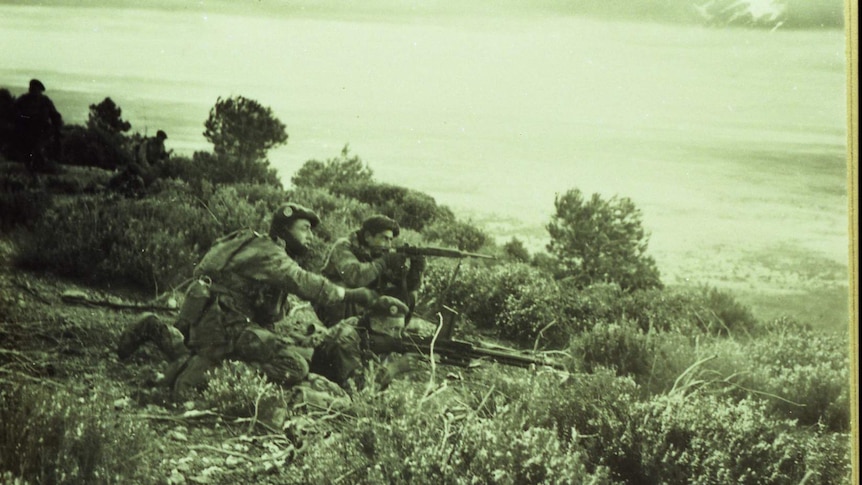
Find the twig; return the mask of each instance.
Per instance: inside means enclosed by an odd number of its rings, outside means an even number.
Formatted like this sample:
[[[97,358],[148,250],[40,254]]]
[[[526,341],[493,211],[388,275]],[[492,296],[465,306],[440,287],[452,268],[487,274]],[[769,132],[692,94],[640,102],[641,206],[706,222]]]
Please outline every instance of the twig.
[[[360,469],[356,468],[348,471],[337,478],[336,479],[333,483],[336,484],[340,483],[345,479],[350,476],[356,473],[356,472]]]
[[[254,458],[246,454],[233,451],[229,450],[222,449],[214,446],[203,444],[198,445],[190,445],[188,449],[199,450],[206,450],[213,451],[237,457],[243,458],[249,461],[254,461]]]
[[[536,352],[538,347],[538,343],[544,332],[546,330],[557,323],[556,319],[551,321],[551,322],[541,329],[538,333],[536,338],[534,342],[533,351],[534,354]]]
[[[434,355],[434,350],[436,342],[443,327],[443,318],[442,313],[438,312],[437,314],[439,321],[439,323],[436,329],[429,346],[429,351],[430,371],[429,382],[425,392],[426,396],[428,396],[435,382],[436,372],[436,365]]]

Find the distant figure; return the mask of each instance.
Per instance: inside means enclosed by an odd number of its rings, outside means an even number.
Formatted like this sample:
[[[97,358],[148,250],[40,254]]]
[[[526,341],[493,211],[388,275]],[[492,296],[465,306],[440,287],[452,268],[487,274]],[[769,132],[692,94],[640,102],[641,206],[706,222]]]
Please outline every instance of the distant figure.
[[[43,94],[45,90],[44,84],[36,79],[32,79],[29,84],[29,91],[17,99],[14,104],[15,125],[14,129],[17,158],[33,171],[49,171],[55,168],[54,162],[50,159],[55,158],[59,153],[62,118],[51,100]]]
[[[155,137],[145,138],[138,146],[135,155],[136,162],[146,168],[152,167],[168,158],[169,152],[166,151],[164,142],[167,138],[167,134],[163,130],[158,130]]]
[[[140,197],[144,195],[148,187],[159,178],[159,170],[158,166],[168,158],[170,152],[166,151],[164,143],[168,136],[163,130],[158,130],[156,136],[146,138],[137,145],[134,150],[134,162],[130,163],[109,181],[108,188],[112,190],[123,194],[129,197]]]
[[[13,138],[15,122],[14,105],[15,98],[8,89],[2,88],[0,91],[0,155],[9,158],[13,157],[10,151]]]

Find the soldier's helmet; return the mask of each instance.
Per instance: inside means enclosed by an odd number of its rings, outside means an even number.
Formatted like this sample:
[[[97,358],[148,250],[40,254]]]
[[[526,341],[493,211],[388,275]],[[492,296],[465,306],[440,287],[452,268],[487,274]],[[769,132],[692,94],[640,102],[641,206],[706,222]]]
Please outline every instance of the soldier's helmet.
[[[273,215],[270,227],[269,236],[286,239],[286,235],[290,228],[297,219],[304,219],[309,221],[312,228],[316,227],[320,222],[319,216],[312,210],[299,204],[293,203],[289,203],[277,209]]]
[[[156,138],[161,139],[163,140],[168,138],[167,133],[162,130],[158,130],[156,136]]]
[[[396,338],[400,338],[404,329],[406,324],[405,319],[409,310],[406,304],[396,298],[389,296],[380,296],[372,305],[368,310],[369,314],[369,321],[371,329],[374,332]]]
[[[44,92],[46,89],[43,83],[37,79],[31,79],[29,83],[29,92],[33,93],[34,92]]]

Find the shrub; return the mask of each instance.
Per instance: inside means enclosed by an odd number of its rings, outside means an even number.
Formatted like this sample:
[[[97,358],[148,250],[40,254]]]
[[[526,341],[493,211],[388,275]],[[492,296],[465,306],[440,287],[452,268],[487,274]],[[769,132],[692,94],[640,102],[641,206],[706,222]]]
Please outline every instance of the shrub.
[[[0,191],[0,231],[7,231],[17,227],[31,227],[53,204],[53,195],[43,190],[29,190]]]
[[[499,318],[506,309],[506,302],[509,297],[520,293],[530,285],[546,283],[550,280],[531,266],[520,264],[490,265],[477,261],[464,262],[454,280],[451,280],[456,262],[438,260],[429,265],[425,279],[424,293],[438,304],[442,296],[442,303],[457,310],[479,328],[499,330]]]
[[[193,201],[183,194],[165,192],[156,197],[142,200],[116,199],[104,196],[88,196],[57,205],[38,221],[28,233],[21,235],[18,241],[18,262],[24,266],[48,270],[57,274],[80,278],[91,283],[114,282],[126,282],[142,288],[163,287],[175,284],[191,273],[193,266],[201,254],[221,232],[221,228],[197,201]]]
[[[638,388],[633,379],[617,377],[614,372],[606,369],[597,369],[594,374],[570,373],[562,381],[556,371],[542,370],[526,375],[523,370],[501,368],[500,372],[486,373],[480,376],[472,375],[477,384],[470,386],[474,394],[467,404],[477,409],[483,405],[490,415],[501,412],[516,416],[530,426],[554,429],[559,440],[583,450],[583,460],[589,471],[597,471],[605,467],[611,470],[625,470],[637,465],[636,457],[630,455],[620,439],[629,425],[631,409],[638,400]]]
[[[639,384],[642,393],[646,396],[653,395],[670,390],[679,376],[697,360],[696,351],[687,338],[675,333],[644,333],[635,323],[625,320],[615,323],[598,323],[592,328],[573,337],[570,343],[569,350],[573,357],[577,368],[593,373],[605,368],[613,370],[617,375],[630,377]]]
[[[528,263],[532,260],[529,252],[524,245],[522,241],[514,237],[512,239],[503,245],[503,252],[507,259],[511,261],[523,263]]]
[[[13,388],[4,387],[0,392],[0,472],[6,472],[33,483],[156,483],[152,472],[154,463],[148,463],[152,452],[149,448],[156,436],[141,422],[117,412],[108,404],[114,400],[97,389],[89,389],[83,398],[64,388],[24,385]]]
[[[497,322],[497,326],[502,337],[513,340],[523,346],[532,348],[536,342],[555,348],[563,348],[568,341],[571,330],[568,326],[568,322],[561,320],[562,310],[561,306],[560,291],[555,282],[549,279],[537,278],[530,283],[518,289],[506,297]]]
[[[345,144],[339,156],[322,162],[315,160],[308,160],[291,178],[291,183],[297,187],[324,189],[337,192],[339,188],[351,185],[372,183],[373,179],[373,171],[356,155],[349,157],[349,148]]]
[[[491,241],[492,239],[487,233],[480,228],[476,227],[471,221],[465,222],[457,220],[442,220],[438,219],[433,222],[422,231],[424,237],[429,241],[435,241],[445,246],[456,248],[463,251],[476,252]]]
[[[583,453],[576,445],[560,441],[555,429],[528,425],[519,413],[501,409],[491,418],[478,411],[457,404],[456,393],[444,390],[433,399],[424,399],[412,388],[375,395],[362,393],[355,397],[354,408],[355,418],[328,437],[310,442],[282,475],[292,483],[332,483],[348,478],[351,483],[451,483],[458,484],[481,483],[607,483],[605,469],[592,473],[586,470]]]
[[[620,478],[630,483],[798,483],[814,477],[831,477],[837,481],[826,480],[822,483],[838,483],[849,477],[849,449],[841,450],[832,443],[832,438],[797,430],[792,421],[776,419],[769,416],[762,401],[747,399],[737,401],[718,396],[696,392],[691,394],[673,393],[633,406],[629,429],[620,440],[640,462],[640,466],[629,470],[616,470]],[[838,465],[834,470],[824,467]]]
[[[646,255],[648,236],[642,227],[640,212],[630,199],[613,197],[605,201],[596,193],[587,201],[578,189],[573,189],[555,198],[555,213],[547,227],[551,239],[547,250],[557,258],[562,274],[571,278],[580,286],[587,286],[594,283],[617,283],[625,290],[658,288],[662,286],[654,259]]]
[[[829,334],[810,330],[797,333],[786,333],[768,334],[752,341],[746,353],[750,356],[751,388],[783,398],[769,400],[769,409],[774,415],[798,420],[799,424],[808,426],[820,423],[829,431],[847,432],[850,426],[849,371],[850,364],[846,336]]]
[[[574,328],[584,329],[595,322],[616,322],[625,319],[635,323],[644,332],[660,331],[664,332],[671,331],[691,336],[702,334],[717,335],[747,335],[758,326],[747,307],[740,304],[728,293],[706,287],[699,290],[685,289],[655,289],[626,292],[616,284],[596,284],[581,288],[569,279],[560,280],[564,302],[563,307],[567,319],[577,323]]]
[[[422,231],[427,223],[435,218],[439,211],[436,201],[431,197],[421,192],[394,185],[374,182],[365,182],[342,186],[333,187],[334,194],[355,199],[371,206],[377,211],[394,219],[403,227],[418,231]]]
[[[87,128],[90,130],[101,130],[118,135],[127,132],[131,129],[131,124],[121,118],[122,110],[110,97],[106,97],[103,101],[98,104],[90,104],[89,109]]]
[[[746,306],[738,302],[733,295],[726,291],[706,286],[701,288],[702,297],[705,299],[705,307],[721,321],[721,328],[716,329],[718,334],[731,334],[739,332],[747,334],[757,327],[758,323],[750,309]]]
[[[210,371],[207,385],[201,395],[202,404],[207,408],[226,416],[238,418],[257,417],[263,419],[269,419],[279,409],[285,409],[287,405],[287,400],[284,390],[279,386],[268,381],[266,377],[250,366],[242,362],[226,361],[222,365]]]
[[[200,184],[201,179],[206,180],[216,185],[222,184],[252,183],[269,185],[281,188],[282,184],[276,170],[270,166],[266,159],[256,160],[243,158],[227,153],[214,153],[198,151],[193,154],[191,168],[194,169],[191,175],[191,180],[187,180],[191,185]]]
[[[75,125],[70,125],[63,128],[62,147],[63,163],[68,165],[93,166],[111,170],[126,166],[133,160],[126,144],[125,138],[120,135],[99,129],[90,129]]]

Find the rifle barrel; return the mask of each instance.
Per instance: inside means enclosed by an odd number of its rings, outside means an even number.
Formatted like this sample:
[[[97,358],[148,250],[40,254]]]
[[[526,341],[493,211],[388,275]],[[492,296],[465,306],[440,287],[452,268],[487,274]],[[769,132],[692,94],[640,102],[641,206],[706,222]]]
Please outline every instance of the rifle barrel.
[[[460,258],[473,257],[471,258],[493,259],[497,259],[493,256],[484,254],[461,251],[456,249],[436,247],[427,246],[423,247],[415,246],[403,246],[396,248],[397,252],[411,256],[424,256],[439,257]]]

